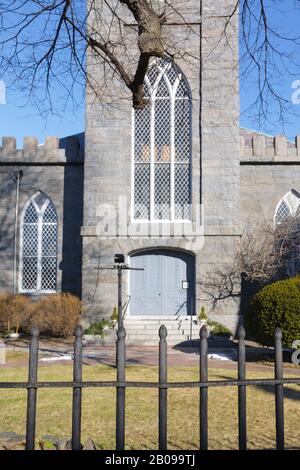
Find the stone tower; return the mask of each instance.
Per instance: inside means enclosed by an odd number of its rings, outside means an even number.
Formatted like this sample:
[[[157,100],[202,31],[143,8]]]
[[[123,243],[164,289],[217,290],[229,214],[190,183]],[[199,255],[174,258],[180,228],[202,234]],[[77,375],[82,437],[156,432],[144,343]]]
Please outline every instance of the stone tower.
[[[124,253],[127,262],[133,265],[153,266],[150,277],[143,279],[141,286],[128,276],[124,277],[124,300],[128,296],[129,307],[126,314],[130,315],[134,299],[140,288],[141,306],[146,298],[146,290],[157,282],[158,296],[164,296],[165,302],[159,303],[162,314],[170,315],[178,313],[175,307],[168,307],[168,301],[175,284],[169,287],[168,295],[161,291],[160,281],[167,285],[169,279],[164,279],[164,267],[169,266],[169,274],[178,270],[180,278],[178,289],[189,289],[190,306],[184,313],[197,313],[202,306],[220,321],[232,327],[237,323],[239,308],[231,299],[224,300],[214,312],[203,288],[203,281],[218,265],[231,261],[240,234],[239,223],[239,175],[240,145],[238,121],[239,113],[238,80],[238,16],[234,15],[227,26],[226,20],[233,11],[235,0],[219,2],[212,0],[173,0],[174,10],[168,8],[163,33],[170,43],[180,49],[180,53],[175,54],[175,69],[189,91],[191,117],[189,122],[190,156],[189,178],[191,210],[189,222],[199,224],[200,205],[204,216],[200,223],[199,233],[193,240],[175,236],[178,221],[172,216],[163,217],[163,226],[171,233],[169,237],[148,237],[140,233],[140,221],[135,219],[134,205],[137,197],[154,199],[166,193],[166,185],[176,192],[176,175],[180,168],[176,166],[180,137],[184,124],[178,124],[176,106],[174,124],[170,131],[174,145],[170,144],[164,154],[155,140],[159,135],[158,123],[154,125],[153,135],[144,131],[145,139],[149,139],[149,154],[145,153],[143,158],[149,158],[149,197],[147,181],[136,197],[135,179],[137,172],[135,165],[136,130],[134,125],[137,121],[131,105],[131,100],[118,81],[107,76],[91,54],[88,59],[88,72],[96,81],[110,87],[114,99],[97,99],[89,84],[87,91],[84,192],[83,253],[83,299],[86,305],[86,315],[89,320],[110,315],[117,303],[116,275],[114,271],[98,271],[96,266],[112,264],[114,253]],[[117,223],[122,222],[122,227],[130,225],[136,236],[99,236],[99,226],[103,228],[103,219],[110,227],[115,214]],[[156,189],[156,179],[158,163],[162,165],[171,158],[169,179],[162,184],[162,189]],[[132,41],[135,20],[127,12],[128,20],[122,27],[124,40]],[[102,1],[98,0],[101,15],[112,28],[113,34],[117,34],[118,23],[112,22],[110,11],[105,9]],[[143,314],[157,314],[155,300],[150,301]],[[150,229],[156,223],[147,215],[141,227]],[[184,268],[192,257],[194,262],[190,267],[191,276],[188,280]],[[90,21],[94,28],[97,16],[92,13]],[[165,125],[162,117],[160,128],[165,129]],[[123,16],[126,9],[120,4]],[[153,264],[154,256],[156,252],[158,257]],[[161,154],[156,158],[156,149]],[[172,193],[169,200],[172,207]],[[146,120],[143,129],[148,125]]]

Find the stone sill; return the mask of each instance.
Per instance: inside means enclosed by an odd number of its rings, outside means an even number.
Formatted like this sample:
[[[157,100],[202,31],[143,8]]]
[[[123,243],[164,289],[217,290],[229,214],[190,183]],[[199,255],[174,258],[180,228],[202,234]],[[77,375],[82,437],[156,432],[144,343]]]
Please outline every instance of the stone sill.
[[[240,225],[230,225],[226,226],[218,225],[206,225],[204,228],[202,225],[197,236],[201,237],[203,236],[241,236],[244,228]],[[97,237],[97,226],[81,226],[81,237]],[[131,238],[128,234],[128,236],[110,237],[102,237],[106,239],[110,239],[121,240],[129,239]],[[138,233],[131,236],[134,238],[154,239],[156,236],[149,237],[143,234],[138,235]],[[167,237],[169,240],[173,238],[179,240],[178,236],[171,235]],[[187,235],[181,239],[187,238],[190,236],[196,236],[195,234]],[[172,226],[177,224],[172,223]],[[160,238],[158,234],[157,238]]]

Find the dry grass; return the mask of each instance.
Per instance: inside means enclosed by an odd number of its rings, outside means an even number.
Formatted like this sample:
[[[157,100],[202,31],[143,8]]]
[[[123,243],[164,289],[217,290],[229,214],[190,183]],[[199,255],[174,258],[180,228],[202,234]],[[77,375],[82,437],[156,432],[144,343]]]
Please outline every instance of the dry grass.
[[[28,352],[16,350],[7,350],[6,353],[6,360],[7,364],[12,365],[19,362],[20,361],[24,361],[28,362],[28,358],[29,356]]]
[[[128,389],[126,397],[126,445],[128,449],[157,449],[157,415],[158,395],[156,390]],[[85,389],[83,395],[82,439],[93,438],[98,445],[105,449],[115,448],[115,391],[111,389]],[[169,390],[168,401],[169,449],[198,449],[198,391],[193,389]],[[209,449],[236,449],[238,440],[237,433],[237,392],[235,388],[227,387],[209,389]],[[265,449],[275,447],[274,395],[271,388],[250,386],[248,390],[248,440],[249,448]],[[49,434],[61,437],[69,437],[71,432],[71,389],[52,389],[38,391],[37,430],[37,438]],[[26,391],[0,390],[1,411],[0,416],[0,432],[12,431],[22,434],[25,428]],[[285,390],[286,444],[288,448],[300,448],[300,386],[286,386]],[[40,367],[39,380],[72,380],[72,366],[60,365]],[[84,380],[115,380],[115,369],[102,365],[84,367]],[[128,366],[127,371],[127,380],[157,380],[157,368],[152,366]],[[169,381],[184,381],[197,380],[197,370],[193,367],[175,367],[169,369]],[[3,368],[1,372],[1,380],[14,381],[26,380],[27,370],[24,366],[17,368]],[[209,378],[222,380],[235,377],[234,371],[211,368]],[[259,377],[272,377],[272,370],[259,373]],[[258,373],[252,372],[247,377],[258,377]]]

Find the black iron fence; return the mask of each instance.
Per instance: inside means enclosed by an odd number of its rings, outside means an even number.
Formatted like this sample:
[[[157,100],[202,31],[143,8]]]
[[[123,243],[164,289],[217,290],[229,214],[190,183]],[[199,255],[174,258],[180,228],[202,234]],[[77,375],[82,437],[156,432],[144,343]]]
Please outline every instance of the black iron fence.
[[[37,382],[38,366],[39,332],[35,326],[32,330],[30,344],[28,382],[0,382],[0,389],[27,389],[26,450],[33,450],[35,446],[35,438],[37,391],[42,388],[73,388],[72,417],[72,450],[81,450],[81,429],[82,389],[94,387],[103,388],[111,387],[116,389],[116,450],[123,450],[125,446],[125,422],[126,388],[141,388],[158,389],[159,393],[158,421],[159,437],[159,450],[167,450],[168,428],[167,424],[168,406],[167,402],[169,389],[191,388],[199,388],[199,448],[205,451],[208,447],[208,391],[210,387],[238,387],[238,418],[239,450],[247,450],[247,405],[246,401],[247,385],[269,385],[274,386],[276,423],[276,448],[280,450],[284,449],[284,393],[283,388],[285,384],[300,384],[300,378],[283,378],[283,364],[282,333],[278,327],[275,332],[275,367],[273,379],[246,379],[246,365],[245,332],[243,327],[239,327],[238,334],[238,376],[236,380],[208,381],[208,344],[206,326],[200,329],[199,381],[191,382],[168,382],[167,369],[167,330],[165,326],[161,326],[159,330],[159,376],[157,382],[135,382],[126,381],[126,333],[123,327],[117,333],[117,381],[82,381],[82,328],[78,326],[75,332],[73,372],[73,381],[55,382]]]

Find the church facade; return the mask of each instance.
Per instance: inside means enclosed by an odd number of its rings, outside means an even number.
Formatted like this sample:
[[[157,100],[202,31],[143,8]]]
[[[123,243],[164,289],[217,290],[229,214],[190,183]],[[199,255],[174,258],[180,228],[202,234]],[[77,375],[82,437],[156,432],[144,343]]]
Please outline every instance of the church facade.
[[[177,2],[180,11],[169,15],[163,29],[185,46],[185,54],[174,60],[168,57],[152,61],[145,79],[145,96],[148,102],[144,109],[132,110],[130,98],[107,106],[96,100],[90,89],[87,93],[86,126],[83,134],[60,139],[51,137],[41,146],[35,138],[25,138],[23,149],[16,149],[15,138],[4,137],[0,151],[0,247],[0,290],[35,296],[57,292],[70,292],[82,298],[87,322],[110,316],[117,304],[116,271],[98,268],[112,266],[114,253],[123,253],[127,264],[138,271],[130,270],[123,277],[123,291],[127,317],[137,318],[195,315],[203,306],[211,317],[234,329],[242,317],[240,301],[235,298],[225,298],[214,307],[203,291],[204,280],[220,266],[232,261],[245,225],[295,214],[300,202],[300,137],[293,144],[282,136],[272,137],[239,128],[238,39],[238,18],[234,16],[224,38],[224,18],[235,3],[231,0],[220,2],[204,0],[201,17],[197,1]],[[88,72],[101,81],[101,73],[90,56],[88,62]]]

